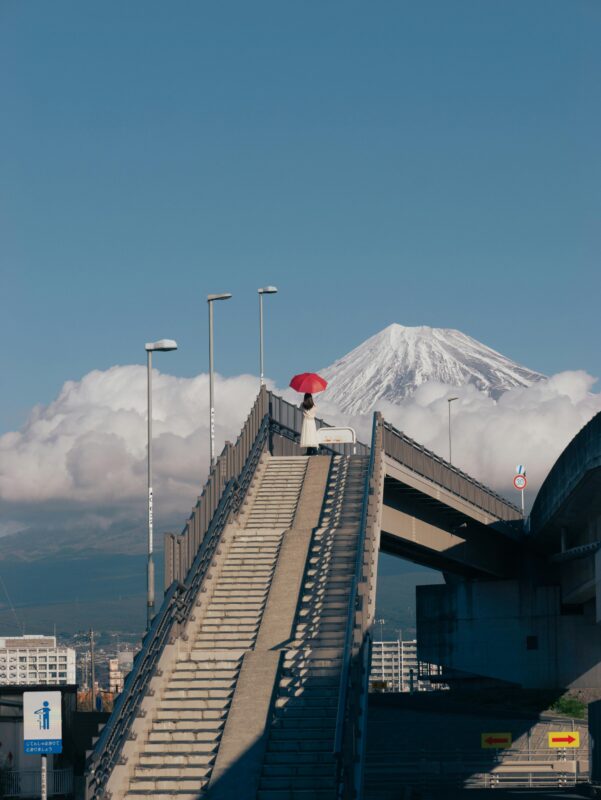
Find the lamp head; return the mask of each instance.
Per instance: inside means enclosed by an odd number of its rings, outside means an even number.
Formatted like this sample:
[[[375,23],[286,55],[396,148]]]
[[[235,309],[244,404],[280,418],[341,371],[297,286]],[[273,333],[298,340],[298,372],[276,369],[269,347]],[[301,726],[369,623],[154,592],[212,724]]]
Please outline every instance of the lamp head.
[[[274,294],[278,292],[278,291],[277,287],[269,285],[258,289],[258,293],[261,294]]]
[[[152,343],[145,343],[145,351],[171,351],[177,349],[177,344],[175,340],[169,339],[162,339]]]
[[[207,300],[209,303],[214,301],[221,300],[227,300],[232,297],[232,293],[221,293],[217,294],[210,294],[207,296]]]
[[[458,396],[453,396],[455,397],[447,398],[447,402],[450,403],[460,398],[456,397]]]

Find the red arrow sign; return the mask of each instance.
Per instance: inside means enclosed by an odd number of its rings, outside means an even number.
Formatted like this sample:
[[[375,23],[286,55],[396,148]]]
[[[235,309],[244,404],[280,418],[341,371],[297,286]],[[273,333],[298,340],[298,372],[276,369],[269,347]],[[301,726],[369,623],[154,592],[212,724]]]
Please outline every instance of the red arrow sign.
[[[499,738],[495,738],[491,736],[490,736],[485,739],[486,743],[490,745],[495,744],[499,744],[506,743],[509,741],[508,737]]]
[[[553,742],[564,743],[572,743],[577,740],[576,739],[576,738],[570,735],[566,737],[552,737],[551,740]]]

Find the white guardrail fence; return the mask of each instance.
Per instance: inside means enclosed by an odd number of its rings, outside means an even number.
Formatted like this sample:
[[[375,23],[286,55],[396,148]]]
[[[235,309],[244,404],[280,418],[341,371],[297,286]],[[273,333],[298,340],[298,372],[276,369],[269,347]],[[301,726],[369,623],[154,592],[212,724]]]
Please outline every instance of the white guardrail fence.
[[[2,770],[0,774],[0,792],[3,797],[11,797],[28,798],[41,796],[41,775],[39,770],[32,771]],[[47,774],[48,786],[48,796],[59,795],[68,795],[73,793],[73,768],[57,770],[49,770]]]

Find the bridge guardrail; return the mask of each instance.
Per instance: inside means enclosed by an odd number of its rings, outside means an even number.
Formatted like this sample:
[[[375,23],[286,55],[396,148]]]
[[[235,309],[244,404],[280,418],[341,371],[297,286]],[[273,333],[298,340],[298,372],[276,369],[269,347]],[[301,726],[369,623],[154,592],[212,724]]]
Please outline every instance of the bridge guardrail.
[[[382,420],[384,452],[413,471],[478,507],[500,520],[508,522],[519,521],[523,519],[520,509],[504,498],[409,437],[397,429],[392,424]]]
[[[540,533],[552,522],[553,518],[587,472],[601,467],[601,413],[597,413],[574,437],[565,448],[553,466],[539,490],[530,515],[531,531],[534,536]]]

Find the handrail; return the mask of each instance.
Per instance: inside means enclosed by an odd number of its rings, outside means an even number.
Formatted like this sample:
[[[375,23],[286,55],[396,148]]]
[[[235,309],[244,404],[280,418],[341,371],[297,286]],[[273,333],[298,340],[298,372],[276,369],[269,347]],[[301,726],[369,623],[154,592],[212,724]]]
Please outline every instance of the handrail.
[[[348,687],[352,654],[359,585],[362,568],[367,527],[367,522],[370,493],[370,485],[373,477],[375,460],[377,435],[377,418],[374,414],[368,469],[366,474],[361,518],[354,571],[349,599],[345,637],[343,648],[341,676],[340,680],[334,744],[334,756],[337,762],[337,786],[340,787],[340,779],[343,767],[342,760],[343,742],[346,719],[346,708],[348,696]]]
[[[436,463],[441,470],[441,477],[437,478],[415,464],[407,464],[411,470],[436,483],[454,494],[475,504],[498,517],[507,521],[523,519],[521,510],[515,505],[489,487],[483,484],[414,440],[385,420],[382,421],[384,430],[419,454]],[[489,504],[479,505],[476,499],[470,498],[467,493],[460,490],[462,481],[479,491],[495,505],[494,512]],[[406,463],[386,446],[386,436],[384,442],[385,453],[401,463]],[[459,479],[454,487],[450,480],[446,482],[441,478],[446,473]],[[503,514],[503,509],[506,509],[508,513]]]
[[[103,729],[87,762],[88,785],[93,785],[93,791],[85,793],[88,800],[100,794],[118,761],[132,725],[149,684],[156,672],[161,655],[176,626],[187,619],[212,560],[215,549],[231,512],[239,509],[265,444],[269,429],[269,415],[265,414],[238,480],[232,479],[227,483],[210,524],[186,577],[185,583],[174,581],[166,593],[160,609],[143,641],[143,645],[108,721]]]
[[[270,392],[270,399],[276,402],[272,402],[271,421],[273,431],[295,442],[300,438],[300,426],[295,426],[290,424],[290,418],[300,417],[301,411],[299,407]],[[330,446],[322,444],[320,446],[321,451],[335,455],[339,455],[345,451],[335,448],[343,448],[345,445]],[[368,455],[370,449],[363,443],[357,441],[355,445],[357,455]],[[329,428],[333,426],[321,418],[315,419],[317,429],[324,427]],[[278,413],[283,409],[287,412],[284,414]]]

